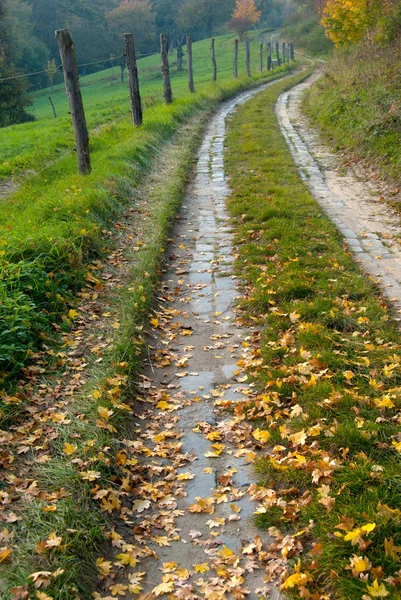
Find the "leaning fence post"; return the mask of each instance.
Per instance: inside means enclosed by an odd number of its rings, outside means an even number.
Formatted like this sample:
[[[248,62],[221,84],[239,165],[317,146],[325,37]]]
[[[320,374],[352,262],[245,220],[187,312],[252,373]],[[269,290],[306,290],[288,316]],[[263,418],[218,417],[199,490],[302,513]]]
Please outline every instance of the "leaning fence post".
[[[136,58],[135,47],[133,34],[124,34],[126,59],[128,74],[131,108],[134,126],[138,126],[142,124],[143,119],[141,98],[140,94],[137,63]]]
[[[55,107],[52,99],[50,95],[48,98],[52,108],[55,120],[57,117],[57,115]]]
[[[246,64],[247,76],[250,77],[251,77],[250,55],[250,42],[248,38],[246,41]]]
[[[272,44],[269,42],[267,46],[267,69],[269,72],[272,68]]]
[[[169,63],[168,56],[169,46],[168,35],[164,33],[160,34],[161,46],[162,70],[163,83],[164,89],[164,97],[166,104],[172,103],[173,98],[172,93],[170,77]]]
[[[186,36],[187,51],[188,69],[188,83],[190,92],[193,93],[195,92],[193,73],[193,64],[192,41],[192,37],[190,34]]]
[[[215,52],[215,38],[212,38],[211,43],[211,56],[213,71],[213,82],[216,82],[217,78],[217,66]]]
[[[262,42],[260,45],[260,73],[263,74],[264,66],[263,55],[264,45]]]
[[[277,64],[278,67],[282,66],[281,65],[279,49],[279,42],[277,42],[276,45]]]
[[[238,68],[239,48],[239,40],[237,39],[235,39],[234,44],[234,78],[237,79],[238,77]]]
[[[66,92],[69,102],[76,143],[76,149],[79,173],[88,175],[91,171],[91,165],[89,141],[89,137],[80,87],[74,43],[70,31],[67,29],[55,31],[55,36],[58,44],[64,73]]]

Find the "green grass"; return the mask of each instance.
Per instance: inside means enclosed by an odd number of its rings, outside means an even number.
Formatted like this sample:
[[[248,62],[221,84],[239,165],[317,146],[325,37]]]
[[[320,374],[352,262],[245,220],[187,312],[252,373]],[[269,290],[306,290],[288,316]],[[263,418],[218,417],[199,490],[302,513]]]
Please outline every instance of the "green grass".
[[[367,161],[368,165],[375,167],[381,175],[394,181],[398,185],[401,162],[399,149],[401,141],[401,124],[399,48],[399,43],[392,47],[380,48],[373,46],[354,47],[346,50],[337,50],[326,67],[324,75],[311,89],[304,104],[308,113],[337,149],[351,151],[356,157]]]
[[[63,83],[54,86],[53,100],[58,116],[55,121],[48,98],[51,89],[43,90],[36,94],[31,112],[37,118],[35,122],[0,129],[0,181],[11,176],[24,176],[25,170],[41,171],[48,163],[58,159],[74,148],[74,139],[70,120],[68,103]],[[100,127],[127,117],[130,110],[127,79],[125,72],[125,83],[121,83],[119,66],[113,69],[107,69],[81,78],[81,86],[88,126],[92,136],[97,137],[101,132]],[[163,94],[160,63],[160,55],[155,55],[138,60],[141,91],[144,102],[146,119],[163,100]],[[203,91],[211,81],[212,72],[210,56],[210,39],[193,44],[193,54],[195,83]],[[216,48],[219,83],[232,79],[233,47],[233,36],[222,36],[217,39]],[[187,96],[187,82],[186,61],[184,57],[184,70],[181,74],[177,72],[176,53],[170,55],[173,90],[175,97]],[[255,43],[253,49],[252,64],[254,75],[259,71],[258,50]],[[245,51],[242,43],[240,49],[240,74],[245,75]],[[71,155],[70,159],[73,164],[75,159]]]
[[[400,453],[395,446],[401,438],[399,415],[401,408],[401,342],[398,327],[381,296],[352,259],[334,225],[326,218],[301,179],[280,131],[274,112],[276,97],[292,83],[287,80],[260,94],[239,110],[230,123],[226,166],[233,190],[229,205],[238,246],[237,273],[243,279],[247,295],[241,307],[241,318],[261,331],[260,345],[255,341],[249,358],[251,375],[262,394],[250,406],[252,418],[271,433],[269,452],[258,461],[257,467],[262,484],[276,492],[276,502],[257,518],[261,527],[279,526],[284,534],[302,532],[294,540],[303,544],[303,551],[288,553],[294,564],[301,556],[301,573],[309,572],[306,583],[296,576],[290,593],[297,597],[316,597],[343,600],[379,597],[368,586],[384,584],[388,599],[400,598],[397,574],[400,558],[384,545],[389,542],[401,547],[401,506]],[[360,545],[344,540],[347,532],[369,524],[375,523],[374,531],[362,533]],[[349,569],[353,555],[366,557],[370,563],[363,577]],[[325,492],[332,498],[331,511],[320,502]],[[261,357],[264,363],[258,370],[252,361]],[[387,397],[392,401],[388,407],[377,405]],[[319,544],[314,555],[309,554],[313,543]],[[291,79],[293,84],[303,77],[299,75]]]
[[[315,8],[311,9],[306,7],[300,9],[292,15],[282,29],[282,36],[289,40],[294,40],[296,49],[316,58],[327,59],[333,48],[332,42],[327,38],[323,27],[319,23]]]
[[[88,263],[104,251],[104,231],[110,229],[114,220],[131,200],[131,187],[137,185],[141,177],[149,168],[156,149],[168,141],[181,125],[199,111],[216,106],[218,102],[259,81],[261,77],[256,74],[249,80],[243,73],[237,81],[232,78],[233,37],[218,38],[217,49],[219,79],[217,84],[210,83],[211,72],[208,40],[194,45],[194,59],[196,94],[190,95],[186,87],[186,73],[173,75],[174,103],[169,106],[163,105],[160,77],[157,67],[141,79],[145,107],[144,126],[134,131],[128,111],[128,89],[116,83],[110,87],[110,94],[102,94],[109,85],[100,75],[91,75],[84,90],[91,129],[102,124],[91,137],[93,173],[85,177],[76,175],[76,158],[70,151],[43,169],[43,164],[54,155],[53,149],[59,144],[73,147],[68,116],[58,121],[44,118],[35,123],[0,130],[0,147],[9,144],[11,163],[17,151],[25,164],[20,169],[33,168],[39,171],[21,182],[16,192],[0,201],[0,385],[12,382],[43,340],[50,344],[56,332],[68,330],[69,323],[66,317],[60,323],[60,315],[65,315],[74,294],[85,280]],[[40,96],[35,107],[39,114],[44,108],[45,96]],[[56,89],[59,99],[56,104],[62,103],[66,112],[66,101],[61,90]],[[150,68],[160,59],[152,57],[143,61]],[[282,67],[268,76],[275,77],[288,67]],[[7,409],[0,405],[0,418]]]

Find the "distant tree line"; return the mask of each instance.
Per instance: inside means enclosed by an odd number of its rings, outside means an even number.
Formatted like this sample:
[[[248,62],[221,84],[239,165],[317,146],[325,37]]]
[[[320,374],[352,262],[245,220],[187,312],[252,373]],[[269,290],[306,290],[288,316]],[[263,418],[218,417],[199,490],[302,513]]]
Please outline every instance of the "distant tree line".
[[[68,27],[72,30],[80,63],[91,63],[122,54],[124,32],[134,32],[137,48],[140,54],[156,52],[159,46],[158,35],[162,32],[168,33],[173,46],[182,44],[184,33],[191,33],[195,41],[222,32],[237,9],[238,22],[242,17],[237,5],[251,3],[254,16],[248,23],[252,24],[260,18],[262,23],[268,27],[279,27],[291,0],[202,0],[0,0],[0,78],[26,73],[47,71],[26,81],[18,79],[0,83],[0,126],[29,119],[25,109],[28,102],[26,92],[50,85],[61,80],[61,75],[54,71],[54,65],[59,63],[59,56],[54,34],[55,30]],[[97,65],[88,65],[84,72],[89,73],[99,69]]]

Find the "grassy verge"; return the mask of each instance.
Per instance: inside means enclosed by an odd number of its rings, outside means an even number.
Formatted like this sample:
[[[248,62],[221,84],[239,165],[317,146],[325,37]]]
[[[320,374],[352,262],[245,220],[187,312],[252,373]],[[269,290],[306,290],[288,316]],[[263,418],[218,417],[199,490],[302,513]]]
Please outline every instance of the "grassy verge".
[[[64,332],[69,326],[67,317],[60,325],[60,315],[66,315],[72,297],[88,275],[88,263],[103,252],[105,232],[130,200],[130,184],[136,185],[149,167],[157,148],[166,143],[182,124],[198,112],[215,106],[222,100],[260,81],[260,77],[233,79],[227,75],[218,85],[199,84],[195,95],[183,91],[169,107],[159,103],[145,113],[145,125],[134,132],[129,117],[108,123],[92,140],[93,173],[88,177],[76,176],[75,156],[68,155],[31,177],[0,205],[0,384],[12,383],[40,344],[54,337],[54,332]],[[287,69],[283,67],[268,75],[273,78]],[[0,410],[7,412],[7,408],[0,403]],[[203,77],[208,72],[204,63]]]
[[[237,272],[246,281],[247,297],[242,306],[242,319],[259,330],[247,359],[250,373],[260,389],[260,397],[248,410],[248,416],[270,431],[270,438],[265,456],[258,461],[259,476],[267,492],[259,494],[258,523],[276,536],[279,558],[290,558],[296,568],[285,575],[283,589],[297,597],[343,599],[400,598],[399,556],[401,544],[400,425],[401,403],[401,348],[399,331],[385,302],[351,257],[334,225],[325,217],[301,180],[279,128],[274,112],[277,96],[290,84],[283,82],[259,95],[238,111],[231,122],[228,139],[227,170],[230,175],[233,192],[230,205],[238,247]]]
[[[400,148],[401,105],[399,100],[400,94],[400,79],[398,75],[401,49],[399,43],[393,47],[383,48],[364,46],[336,51],[325,70],[325,74],[311,89],[304,103],[308,113],[337,148],[353,152],[357,158],[367,160],[368,164],[378,169],[381,175],[394,180],[398,184],[401,165]]]

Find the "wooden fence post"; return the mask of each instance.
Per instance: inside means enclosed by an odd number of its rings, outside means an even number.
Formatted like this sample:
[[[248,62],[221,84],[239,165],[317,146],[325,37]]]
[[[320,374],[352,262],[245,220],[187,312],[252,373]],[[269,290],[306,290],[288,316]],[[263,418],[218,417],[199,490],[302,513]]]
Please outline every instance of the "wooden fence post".
[[[270,41],[267,45],[267,69],[269,72],[272,68],[272,45]]]
[[[177,70],[178,72],[182,72],[183,70],[183,57],[184,55],[181,43],[180,42],[177,48]]]
[[[171,84],[170,78],[169,61],[168,56],[169,48],[169,44],[168,35],[164,33],[160,34],[161,46],[162,70],[163,83],[164,91],[164,97],[166,104],[170,104],[173,100]]]
[[[283,63],[284,65],[286,62],[286,44],[284,41],[282,44]]]
[[[213,82],[216,82],[217,78],[217,66],[215,52],[215,38],[212,38],[211,43],[211,56],[213,71]]]
[[[188,66],[188,77],[189,89],[191,93],[195,92],[193,73],[193,64],[192,41],[192,36],[187,34],[186,39],[187,48]]]
[[[134,39],[133,34],[127,33],[129,34],[124,34],[126,61],[128,73],[129,86],[132,117],[134,126],[141,126],[143,119],[142,107],[138,77],[138,72],[135,49]]]
[[[248,38],[246,41],[246,64],[247,76],[250,77],[251,77],[251,73],[250,56],[250,42]]]
[[[261,43],[260,46],[260,73],[263,74],[264,68],[264,56],[263,58],[264,43]]]
[[[51,96],[49,96],[49,101],[51,105],[53,112],[55,120],[57,117],[57,115],[53,101]]]
[[[55,35],[59,48],[64,73],[66,92],[69,102],[76,143],[76,149],[79,173],[88,175],[91,171],[91,165],[89,141],[89,137],[80,87],[74,43],[69,29],[57,30]]]
[[[237,79],[238,77],[238,68],[239,48],[239,40],[237,39],[235,39],[234,44],[234,78]]]
[[[292,60],[295,61],[295,44],[293,41],[292,46]]]
[[[276,45],[277,64],[278,67],[282,66],[281,65],[279,49],[279,42],[277,42]]]

